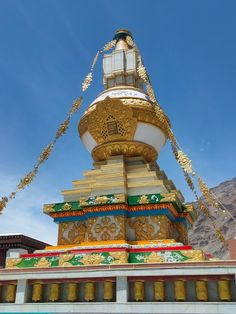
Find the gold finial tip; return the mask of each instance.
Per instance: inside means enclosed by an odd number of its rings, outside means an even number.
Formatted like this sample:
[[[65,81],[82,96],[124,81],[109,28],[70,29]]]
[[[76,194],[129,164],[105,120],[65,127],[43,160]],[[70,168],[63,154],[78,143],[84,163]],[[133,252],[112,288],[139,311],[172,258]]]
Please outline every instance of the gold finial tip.
[[[129,36],[132,38],[133,38],[133,37],[130,31],[126,29],[118,29],[115,33],[113,40],[114,39],[118,39],[124,37],[122,38]]]

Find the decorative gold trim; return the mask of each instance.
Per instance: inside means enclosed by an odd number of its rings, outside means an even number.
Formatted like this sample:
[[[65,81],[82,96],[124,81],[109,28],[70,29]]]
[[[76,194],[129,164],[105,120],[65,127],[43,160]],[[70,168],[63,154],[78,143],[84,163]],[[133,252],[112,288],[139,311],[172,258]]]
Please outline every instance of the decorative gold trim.
[[[145,159],[148,162],[152,162],[156,160],[157,158],[157,153],[155,149],[151,146],[147,144],[141,142],[135,141],[115,141],[117,142],[113,142],[100,145],[94,148],[92,152],[92,156],[95,161],[102,161],[106,160],[111,156],[121,155],[125,155],[127,157],[134,157],[142,155]]]
[[[107,98],[109,98],[110,103],[114,106],[116,101],[118,101],[125,105],[125,112],[128,108],[132,110],[132,116],[137,119],[138,122],[141,122],[151,124],[161,129],[168,138],[168,131],[162,121],[157,115],[152,105],[149,101],[143,99],[129,98],[112,98],[106,97],[106,99],[98,102],[91,107],[86,110],[79,123],[78,128],[80,136],[81,138],[85,132],[89,129],[88,125],[90,120],[90,116],[93,112],[97,112],[97,110],[101,103],[107,101]],[[170,124],[169,120],[168,121]]]
[[[131,140],[133,139],[137,124],[137,119],[133,117],[133,113],[132,109],[128,107],[124,107],[123,103],[118,99],[112,99],[108,97],[104,100],[99,102],[99,105],[92,111],[87,116],[87,128],[90,133],[94,139],[98,144],[103,144],[115,140]],[[80,123],[79,125],[79,133],[80,131]],[[80,136],[82,135],[80,132]]]

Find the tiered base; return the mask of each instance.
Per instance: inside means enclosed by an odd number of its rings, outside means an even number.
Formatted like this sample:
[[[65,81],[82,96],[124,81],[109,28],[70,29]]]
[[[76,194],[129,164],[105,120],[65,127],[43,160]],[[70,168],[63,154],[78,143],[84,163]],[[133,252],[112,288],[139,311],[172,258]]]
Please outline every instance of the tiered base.
[[[18,257],[20,258],[8,258],[6,264],[6,268],[24,268],[35,267],[39,268],[52,267],[58,267],[90,265],[115,264],[140,263],[151,263],[182,262],[201,261],[205,260],[205,254],[200,250],[194,250],[191,246],[187,246],[172,240],[148,241],[130,242],[118,241],[109,241],[82,243],[78,246],[64,246],[46,247],[46,249],[42,251],[36,251],[32,254],[23,254]]]

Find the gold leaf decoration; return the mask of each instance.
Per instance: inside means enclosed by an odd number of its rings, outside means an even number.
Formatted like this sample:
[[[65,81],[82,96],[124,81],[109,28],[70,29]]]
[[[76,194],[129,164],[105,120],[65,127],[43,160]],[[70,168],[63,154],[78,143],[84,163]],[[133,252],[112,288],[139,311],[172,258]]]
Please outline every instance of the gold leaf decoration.
[[[69,116],[65,121],[61,124],[56,133],[56,139],[57,139],[63,135],[64,134],[65,134],[69,126],[70,120]]]
[[[194,174],[193,173],[191,161],[188,157],[183,151],[179,150],[178,150],[176,154],[176,157],[180,165],[184,170],[185,171],[188,173]]]
[[[21,180],[17,187],[20,190],[24,189],[26,186],[32,182],[37,172],[37,171],[34,170],[30,172],[22,179]]]
[[[17,268],[17,264],[18,264],[23,260],[20,258],[7,258],[6,261],[6,268]]]
[[[49,213],[53,211],[55,204],[45,204],[43,207],[44,214],[45,213]]]
[[[202,178],[198,177],[198,183],[200,190],[202,193],[202,194],[205,198],[208,204],[212,205],[213,206],[217,206],[218,204],[218,203],[211,194],[211,193],[208,187],[204,181],[203,182]]]
[[[133,40],[131,36],[126,36],[126,40],[127,44],[131,47],[134,47],[135,45]]]
[[[0,213],[6,206],[7,201],[8,203],[8,198],[6,197],[2,197],[1,201],[0,202]]]
[[[86,77],[83,83],[82,84],[82,90],[83,92],[87,90],[90,85],[92,81],[92,72],[90,72]]]
[[[151,101],[154,102],[156,102],[156,99],[154,91],[150,83],[147,83],[147,92]]]
[[[113,40],[109,42],[104,46],[103,51],[107,51],[113,48],[116,44],[116,40]]]
[[[42,259],[41,257],[35,265],[35,267],[39,268],[43,267],[41,268],[47,268],[51,266],[51,264],[49,260],[48,260],[44,257],[42,257]]]
[[[80,97],[73,102],[71,109],[69,113],[70,118],[80,107],[82,102],[83,97],[82,99],[82,96]]]
[[[48,145],[42,152],[39,157],[38,164],[40,164],[44,162],[44,161],[48,159],[51,153],[53,148],[53,144],[52,143]]]
[[[138,203],[141,204],[148,204],[149,203],[149,199],[148,199],[147,195],[143,195],[138,199]]]
[[[94,253],[96,254],[86,254],[81,260],[80,258],[80,262],[84,264],[85,265],[96,265],[101,264],[104,260],[105,259],[102,255],[98,253],[99,254]]]
[[[146,69],[142,63],[141,58],[140,58],[138,63],[138,67],[137,70],[138,74],[143,81],[146,82],[148,81],[148,77],[147,74]]]
[[[92,63],[91,69],[92,71],[97,61],[100,54],[100,52],[99,50],[96,54]]]
[[[70,210],[72,207],[73,206],[68,203],[65,203],[62,208],[64,209],[62,210]]]

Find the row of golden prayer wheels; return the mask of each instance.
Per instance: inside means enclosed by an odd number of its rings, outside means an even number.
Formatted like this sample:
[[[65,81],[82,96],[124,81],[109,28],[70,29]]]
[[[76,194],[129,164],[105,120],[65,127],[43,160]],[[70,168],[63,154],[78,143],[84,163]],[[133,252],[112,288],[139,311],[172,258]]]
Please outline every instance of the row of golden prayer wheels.
[[[70,282],[66,283],[66,299],[62,301],[61,298],[62,283],[58,282],[52,282],[46,285],[44,282],[35,282],[31,284],[31,296],[29,302],[59,302],[57,301],[68,302],[74,302],[78,301],[78,296],[79,282]],[[218,299],[219,301],[226,302],[232,301],[232,296],[230,284],[230,280],[224,279],[217,280]],[[132,284],[132,301],[138,302],[142,301],[146,301],[145,292],[145,286],[146,282],[143,280],[135,280]],[[153,281],[153,301],[169,301],[166,297],[166,282],[163,280]],[[185,280],[173,280],[174,295],[175,301],[181,301],[183,302],[187,300],[187,289]],[[208,302],[208,284],[207,280],[196,280],[195,285],[196,297],[197,301],[204,302]],[[97,282],[90,281],[92,282],[85,282],[83,286],[84,291],[83,296],[83,302],[92,302],[96,301],[96,288]],[[111,280],[105,280],[103,283],[103,301],[115,301],[115,282]],[[1,301],[1,302],[14,303],[16,296],[16,283],[8,283],[5,287],[5,292]],[[44,299],[44,290],[47,285],[48,287],[47,300]]]

